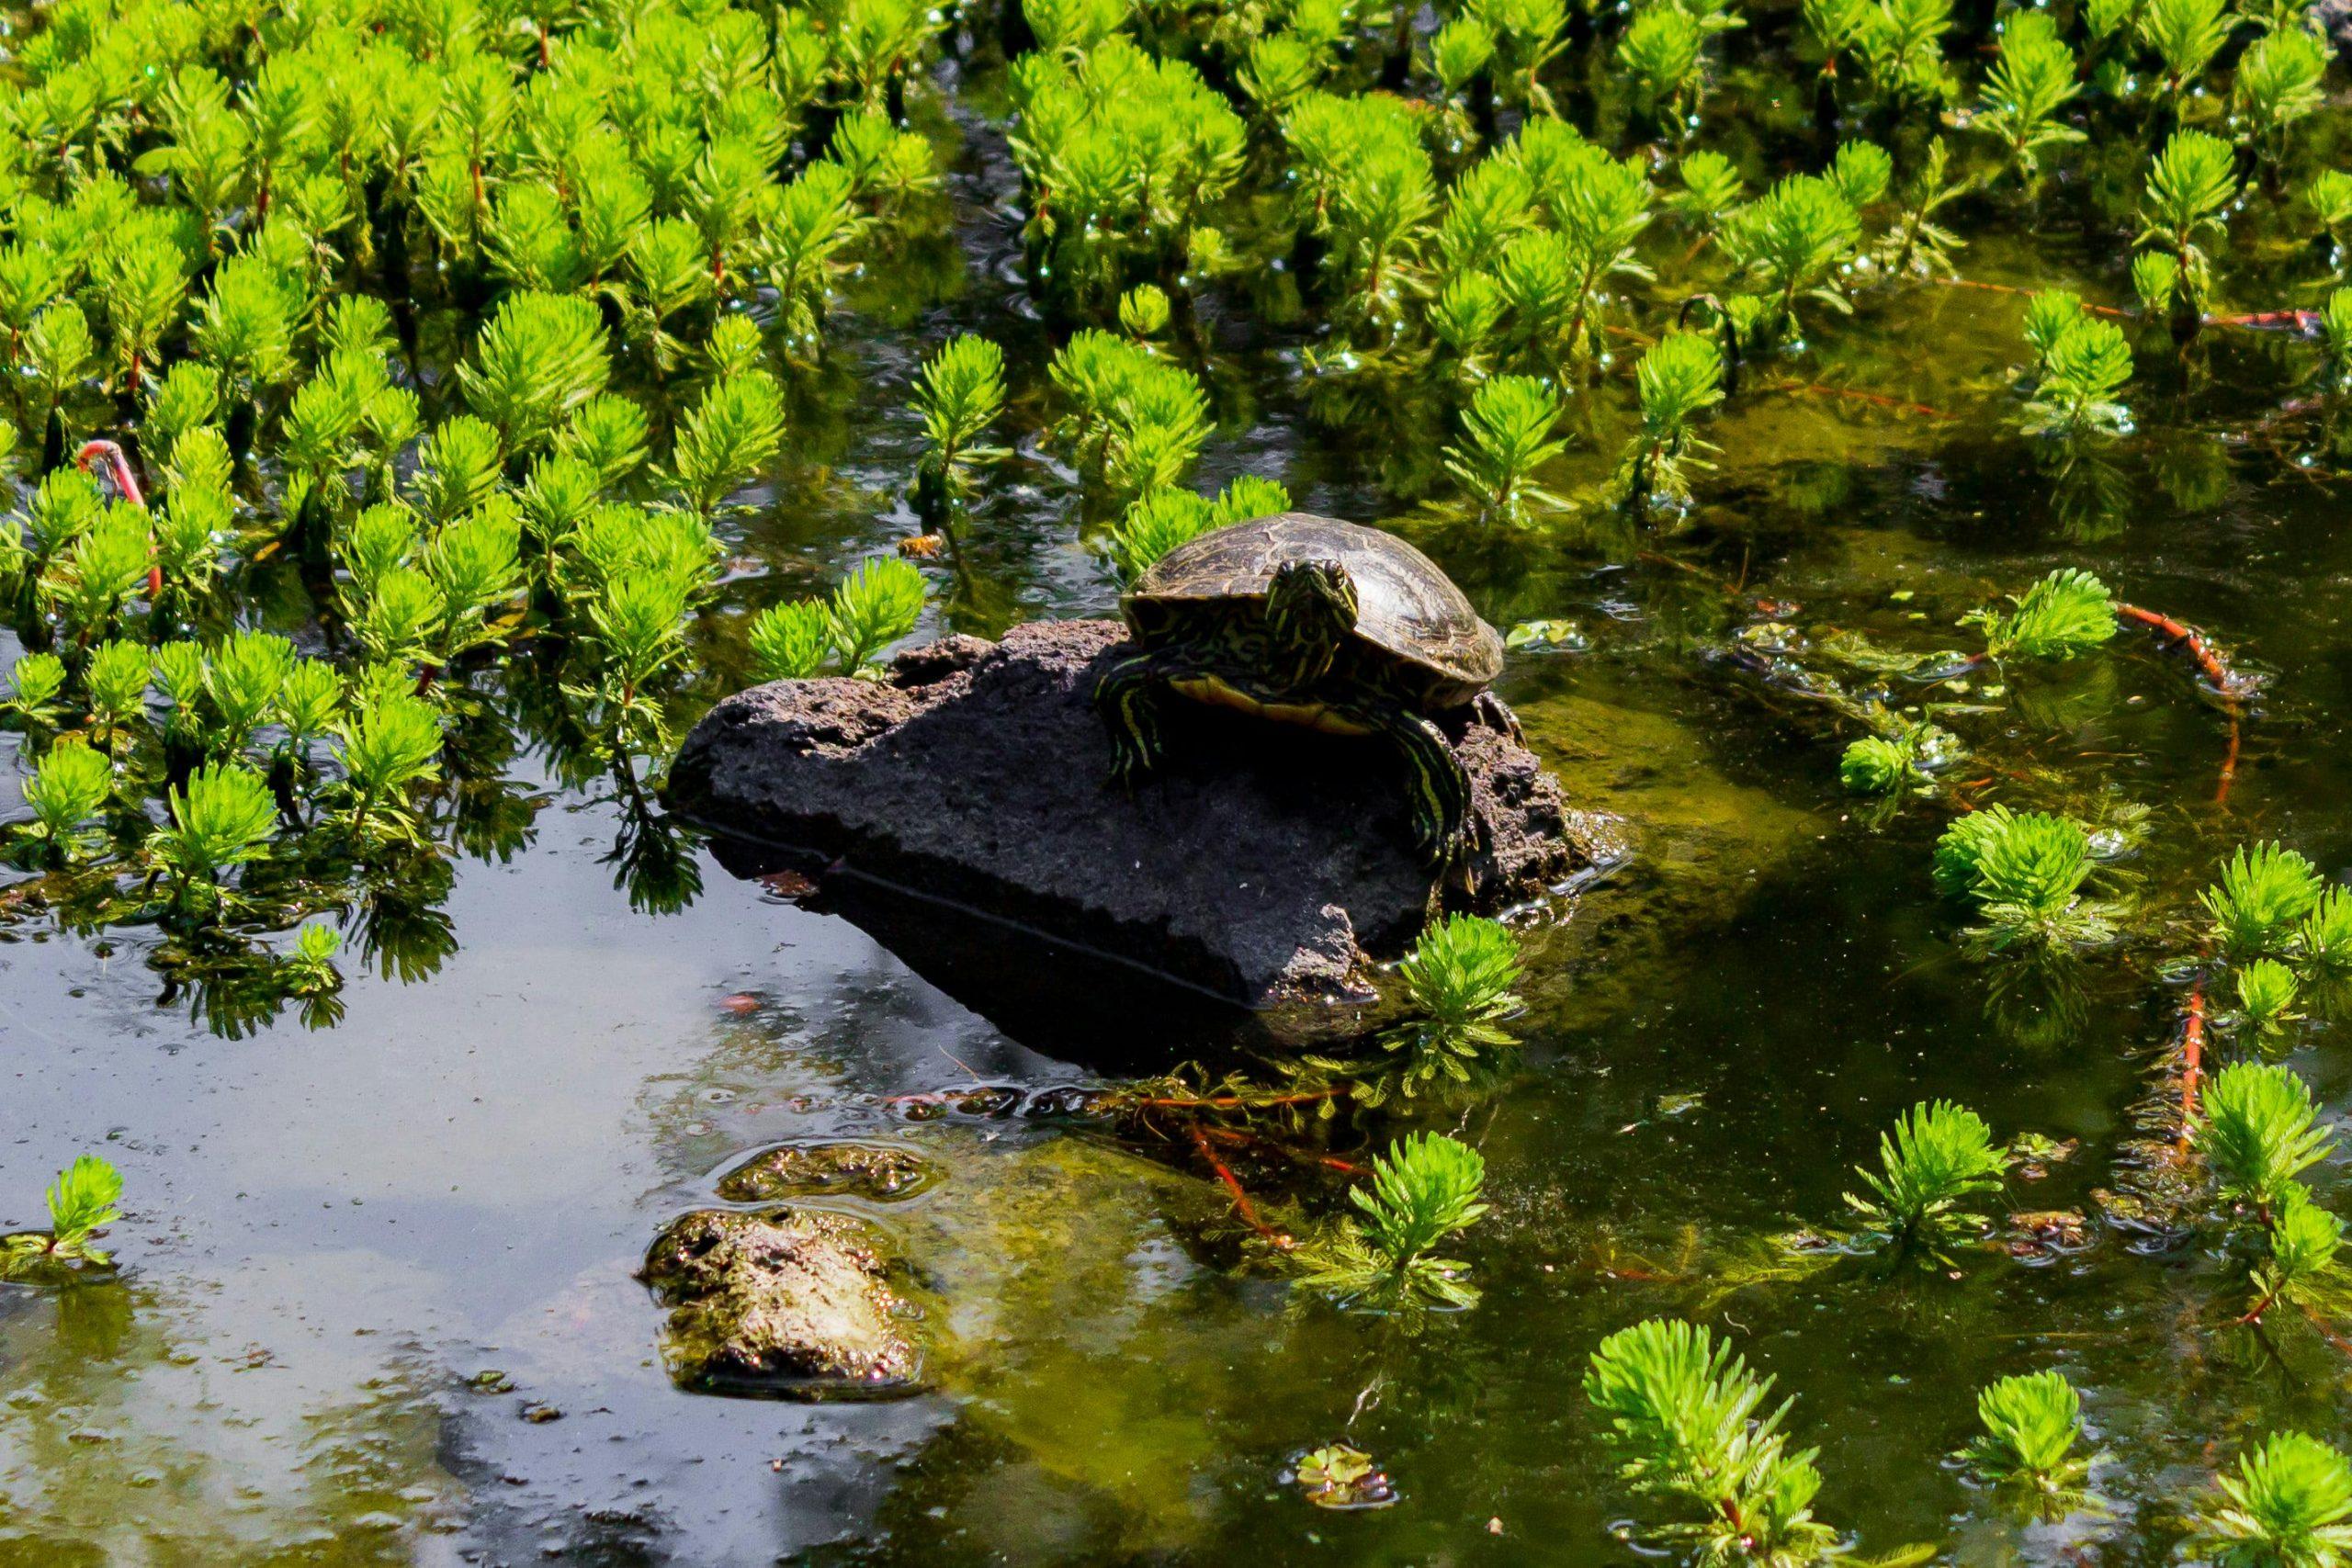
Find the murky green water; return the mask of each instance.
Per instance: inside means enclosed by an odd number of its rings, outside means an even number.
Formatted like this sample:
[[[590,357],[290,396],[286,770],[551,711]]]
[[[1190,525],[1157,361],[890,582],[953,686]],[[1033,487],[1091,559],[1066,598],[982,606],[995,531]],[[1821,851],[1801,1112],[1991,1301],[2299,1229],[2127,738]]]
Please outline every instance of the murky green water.
[[[1589,649],[1515,657],[1501,686],[1575,802],[1629,818],[1636,858],[1532,923],[1524,1073],[1443,1122],[1485,1151],[1495,1213],[1462,1240],[1486,1300],[1417,1331],[1306,1303],[1272,1277],[1232,1272],[1228,1205],[1201,1168],[1054,1119],[908,1118],[888,1098],[983,1082],[1035,1089],[1088,1081],[1121,1051],[1042,1053],[967,1010],[847,921],[798,908],[699,856],[701,892],[674,914],[640,913],[611,863],[624,818],[607,794],[564,786],[527,748],[495,769],[513,833],[454,864],[439,964],[353,964],[339,1024],[220,1031],[147,967],[148,928],[77,937],[34,919],[0,929],[0,1230],[35,1222],[41,1183],[78,1151],[102,1149],[129,1178],[120,1283],[55,1293],[0,1290],[0,1563],[1451,1562],[1623,1562],[1629,1517],[1577,1384],[1601,1335],[1657,1312],[1713,1322],[1801,1401],[1792,1428],[1822,1450],[1823,1511],[1877,1551],[1932,1540],[1963,1562],[2166,1561],[2189,1499],[2248,1437],[2285,1424],[2343,1434],[2352,1360],[2299,1319],[2238,1329],[2239,1281],[2201,1236],[2173,1247],[2098,1222],[2056,1255],[1968,1254],[1952,1275],[1849,1267],[1772,1279],[1773,1238],[1826,1224],[1895,1112],[1932,1095],[1963,1100],[1998,1131],[2079,1142],[2010,1207],[2079,1212],[2108,1185],[2174,1032],[2173,921],[2230,845],[2280,836],[2338,878],[2352,872],[2348,491],[2328,457],[2341,409],[2271,414],[2312,373],[2313,350],[2278,336],[2208,333],[2183,367],[2143,353],[2135,433],[2106,448],[2098,481],[2052,479],[2010,419],[2020,299],[1928,284],[1874,293],[1708,427],[1724,452],[1690,520],[1662,537],[1600,521],[1502,533],[1424,512],[1439,425],[1329,421],[1299,361],[1306,333],[1253,320],[1248,288],[1208,327],[1220,423],[1201,478],[1273,473],[1306,509],[1391,525],[1438,557],[1494,621],[1574,619]],[[1830,716],[1724,656],[1740,627],[1769,619],[1920,649],[1955,643],[1957,615],[2063,563],[2096,570],[2127,599],[2199,625],[2266,680],[2225,801],[2215,799],[2231,731],[2180,659],[2132,631],[2086,663],[2019,675],[2005,715],[1970,729],[1999,798],[2144,807],[2135,939],[2048,986],[1962,957],[1926,870],[1941,814],[1918,804],[1883,822],[1838,794]],[[1051,333],[1024,304],[998,133],[978,117],[933,127],[960,148],[952,243],[854,284],[831,368],[797,390],[797,432],[766,508],[727,525],[742,567],[698,632],[713,693],[740,683],[742,613],[817,585],[914,528],[899,495],[922,439],[904,396],[921,354],[954,329],[985,330],[1011,350],[1021,455],[978,506],[967,564],[929,630],[1109,610],[1114,581],[1073,530],[1079,483],[1036,440]],[[911,1141],[948,1172],[935,1188],[874,1213],[920,1260],[943,1344],[938,1392],[900,1403],[801,1406],[679,1393],[657,1359],[659,1314],[631,1273],[654,1232],[754,1148],[841,1134]],[[2113,1516],[2029,1527],[1948,1465],[1985,1381],[2054,1365],[2083,1389]],[[2125,300],[2120,228],[2134,161],[2108,149],[2039,209],[1969,207],[1968,277]],[[1343,1437],[1380,1458],[1405,1501],[1376,1514],[1318,1513],[1283,1477],[1299,1452]],[[1604,479],[1629,416],[1619,386],[1591,399],[1560,489]],[[2339,1114],[2352,1100],[2340,1026],[2315,1021],[2288,1057]],[[2309,258],[2254,239],[2231,298],[2278,303]],[[2350,121],[2333,110],[2312,136],[2324,157]]]

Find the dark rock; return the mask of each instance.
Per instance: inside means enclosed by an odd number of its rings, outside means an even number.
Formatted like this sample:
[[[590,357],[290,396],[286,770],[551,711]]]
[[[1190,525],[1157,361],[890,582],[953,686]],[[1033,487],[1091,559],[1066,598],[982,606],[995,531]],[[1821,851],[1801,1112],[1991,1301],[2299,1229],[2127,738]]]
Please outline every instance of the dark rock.
[[[1419,931],[1432,902],[1432,879],[1411,851],[1400,764],[1380,741],[1328,736],[1185,703],[1170,704],[1167,766],[1130,797],[1109,784],[1109,743],[1090,698],[1100,671],[1126,632],[1114,621],[1023,625],[994,645],[962,637],[902,655],[888,681],[827,679],[762,685],[720,702],[690,735],[670,775],[673,807],[727,835],[813,853],[844,871],[1018,925],[1250,1008],[1359,994],[1367,961],[1397,956]],[[1530,750],[1464,716],[1453,741],[1472,781],[1482,845],[1441,892],[1448,907],[1491,911],[1537,897],[1608,852],[1609,819],[1570,811]]]
[[[674,1379],[684,1387],[710,1392],[808,1399],[880,1397],[912,1393],[921,1384],[922,1355],[910,1331],[910,1309],[892,1286],[879,1240],[868,1226],[844,1215],[778,1210],[763,1213],[701,1210],[683,1216],[663,1232],[650,1252],[641,1276],[671,1311],[663,1350]]]
[[[2352,0],[2317,0],[2312,9],[2324,34],[2334,43],[2338,54],[2352,59]]]

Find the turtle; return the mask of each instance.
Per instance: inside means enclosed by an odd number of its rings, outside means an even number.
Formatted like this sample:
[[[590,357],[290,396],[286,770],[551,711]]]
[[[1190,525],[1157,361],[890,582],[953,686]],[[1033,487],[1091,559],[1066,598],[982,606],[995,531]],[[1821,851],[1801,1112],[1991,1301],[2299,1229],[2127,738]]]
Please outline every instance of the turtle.
[[[1470,781],[1435,717],[1462,712],[1519,739],[1518,721],[1488,688],[1503,664],[1503,641],[1440,568],[1413,546],[1379,529],[1307,513],[1285,513],[1227,525],[1180,545],[1148,568],[1120,602],[1137,648],[1106,668],[1092,697],[1111,733],[1114,779],[1128,786],[1148,774],[1162,758],[1159,709],[1168,693],[1332,734],[1383,737],[1401,751],[1411,781],[1410,815],[1417,847],[1426,862],[1442,868],[1464,851],[1470,820]]]

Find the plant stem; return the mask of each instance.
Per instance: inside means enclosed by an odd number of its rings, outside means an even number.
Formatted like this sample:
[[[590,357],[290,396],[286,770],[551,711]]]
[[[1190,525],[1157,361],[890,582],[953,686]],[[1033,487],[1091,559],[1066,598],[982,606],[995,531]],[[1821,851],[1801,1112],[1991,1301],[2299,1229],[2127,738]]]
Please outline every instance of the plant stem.
[[[1201,1128],[1194,1124],[1188,1129],[1196,1150],[1232,1195],[1238,1214],[1259,1236],[1279,1250],[1289,1251],[1296,1245],[1292,1237],[1272,1229],[1260,1215],[1243,1186],[1228,1167],[1215,1154]]]

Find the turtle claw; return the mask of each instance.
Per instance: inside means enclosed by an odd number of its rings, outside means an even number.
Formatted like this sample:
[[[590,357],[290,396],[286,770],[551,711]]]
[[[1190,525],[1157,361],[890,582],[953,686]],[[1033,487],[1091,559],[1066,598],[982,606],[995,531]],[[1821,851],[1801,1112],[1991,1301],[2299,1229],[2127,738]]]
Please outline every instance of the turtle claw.
[[[1490,690],[1481,690],[1473,701],[1473,711],[1476,717],[1488,728],[1504,734],[1516,743],[1522,745],[1526,743],[1523,728],[1512,709]]]

